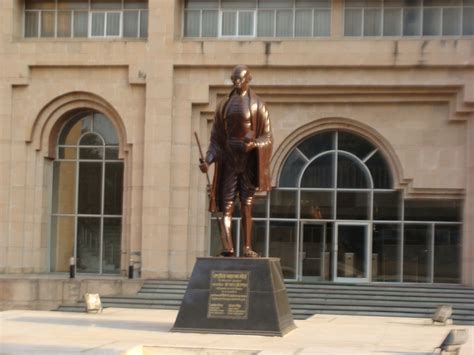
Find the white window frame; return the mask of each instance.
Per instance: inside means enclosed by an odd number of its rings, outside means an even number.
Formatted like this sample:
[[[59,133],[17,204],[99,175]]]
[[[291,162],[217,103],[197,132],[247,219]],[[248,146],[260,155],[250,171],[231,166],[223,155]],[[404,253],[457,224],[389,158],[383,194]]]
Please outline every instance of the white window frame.
[[[383,38],[404,38],[404,39],[429,37],[430,38],[448,38],[471,37],[474,35],[467,35],[463,34],[463,15],[465,7],[474,9],[474,5],[465,5],[462,3],[459,5],[435,6],[424,6],[424,0],[422,0],[420,5],[412,6],[385,6],[385,0],[382,0],[380,7],[350,6],[350,0],[345,0],[343,8],[343,23],[342,27],[344,32],[346,19],[346,9],[358,9],[362,11],[361,31],[361,35],[347,35],[344,33],[344,38],[353,38],[357,39],[364,38],[372,39]],[[424,35],[423,30],[424,10],[429,8],[436,8],[441,9],[440,22],[440,35]],[[372,35],[365,36],[364,33],[365,11],[369,9],[381,9],[381,34],[377,36],[370,36]],[[443,14],[445,9],[460,9],[460,20],[458,26],[459,35],[443,35]],[[411,8],[416,8],[420,10],[421,14],[420,23],[419,34],[415,35],[404,35],[403,32],[405,11]],[[384,35],[384,23],[385,25],[384,12],[385,9],[396,9],[401,10],[400,23],[400,35]]]
[[[181,31],[183,38],[189,39],[202,38],[202,22],[203,11],[218,11],[217,37],[203,37],[206,38],[241,39],[260,38],[280,38],[284,39],[297,38],[326,38],[331,36],[323,36],[315,34],[315,21],[314,19],[316,11],[329,10],[330,15],[332,12],[332,7],[326,7],[316,6],[312,8],[304,7],[296,7],[296,2],[293,0],[292,7],[272,8],[260,8],[257,1],[255,7],[249,8],[222,8],[222,1],[220,0],[217,7],[211,8],[184,8],[182,14],[182,25]],[[312,10],[311,29],[311,35],[307,36],[295,36],[296,16],[296,10]],[[291,35],[280,37],[276,35],[276,21],[277,23],[276,15],[279,10],[292,11],[293,21]],[[260,11],[273,12],[274,22],[273,31],[273,35],[269,36],[258,36],[258,14]],[[186,13],[189,11],[199,11],[200,20],[199,31],[199,36],[186,36]],[[239,35],[238,30],[239,30],[240,14],[242,12],[253,12],[253,30],[251,35]],[[234,35],[222,35],[222,18],[224,12],[236,12],[236,26]],[[329,34],[331,31],[331,16],[329,16]]]
[[[55,5],[54,9],[26,9],[25,0],[23,0],[23,38],[30,39],[34,38],[38,39],[66,39],[70,38],[87,39],[116,39],[120,38],[127,39],[147,39],[149,36],[141,37],[141,25],[143,13],[149,11],[148,8],[130,9],[126,9],[124,5],[124,0],[119,0],[116,2],[121,4],[121,7],[116,9],[92,9],[91,0],[88,0],[88,7],[83,9],[62,9],[58,8],[58,0],[55,0]],[[138,13],[138,20],[137,37],[123,37],[124,15],[125,12],[131,12],[136,10]],[[88,19],[87,32],[87,37],[74,37],[74,18],[76,12],[87,12]],[[71,32],[71,36],[58,36],[58,16],[59,12],[70,12],[71,16],[70,24]],[[43,12],[54,12],[54,35],[50,37],[42,37],[42,20]],[[38,21],[37,36],[26,36],[26,13],[33,12],[37,13]],[[105,13],[104,26],[104,33],[101,35],[92,35],[92,13]],[[109,13],[120,13],[119,26],[119,35],[107,35],[107,18]]]

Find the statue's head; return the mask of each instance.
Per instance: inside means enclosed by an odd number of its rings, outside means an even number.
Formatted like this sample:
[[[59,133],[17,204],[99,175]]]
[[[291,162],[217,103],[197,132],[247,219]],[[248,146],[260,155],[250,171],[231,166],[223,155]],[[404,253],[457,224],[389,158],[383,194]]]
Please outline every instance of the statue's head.
[[[231,79],[233,83],[234,89],[238,94],[241,94],[247,91],[250,82],[252,78],[249,71],[248,67],[245,65],[237,65],[233,70],[232,72]]]

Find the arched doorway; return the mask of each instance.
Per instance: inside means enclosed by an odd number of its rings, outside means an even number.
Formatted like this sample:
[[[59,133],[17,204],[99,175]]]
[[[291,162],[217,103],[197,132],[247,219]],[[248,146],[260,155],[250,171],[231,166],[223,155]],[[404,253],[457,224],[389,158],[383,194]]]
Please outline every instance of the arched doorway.
[[[123,177],[124,163],[119,157],[119,141],[114,125],[106,116],[100,113],[88,111],[74,115],[65,123],[60,132],[56,148],[56,158],[53,164],[52,205],[50,243],[50,269],[54,272],[63,272],[69,269],[70,258],[74,257],[77,273],[115,274],[120,272],[122,221]]]
[[[276,185],[267,196],[255,199],[253,214],[254,218],[254,247],[262,256],[279,257],[285,279],[308,281],[373,282],[431,282],[460,283],[460,260],[463,201],[436,197],[426,198],[407,198],[402,188],[395,187],[392,171],[381,149],[360,134],[342,129],[331,129],[308,136],[294,145],[284,160]],[[219,250],[218,228],[214,219],[211,225],[211,256]],[[235,211],[233,231],[238,246],[240,241],[239,211]]]

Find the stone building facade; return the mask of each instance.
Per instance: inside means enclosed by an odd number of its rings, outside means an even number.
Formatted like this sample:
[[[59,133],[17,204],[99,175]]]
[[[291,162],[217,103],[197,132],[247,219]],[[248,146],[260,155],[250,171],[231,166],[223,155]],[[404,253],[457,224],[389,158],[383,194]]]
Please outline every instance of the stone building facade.
[[[281,257],[286,278],[294,280],[421,282],[448,282],[474,286],[474,83],[473,3],[469,1],[434,2],[420,1],[265,1],[115,1],[8,0],[0,2],[0,270],[1,274],[66,273],[73,255],[78,273],[101,275],[126,275],[130,263],[140,270],[142,278],[184,279],[190,276],[196,257],[214,253],[213,221],[206,211],[205,177],[197,170],[198,151],[193,132],[207,142],[216,103],[229,92],[231,68],[238,63],[251,67],[253,88],[269,106],[275,143],[272,164],[274,192],[257,202],[256,229],[258,248],[263,255]]]

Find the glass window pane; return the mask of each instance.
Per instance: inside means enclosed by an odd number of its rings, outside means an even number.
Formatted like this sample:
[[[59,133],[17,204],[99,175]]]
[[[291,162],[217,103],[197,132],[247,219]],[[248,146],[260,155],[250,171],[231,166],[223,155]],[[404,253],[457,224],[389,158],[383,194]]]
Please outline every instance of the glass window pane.
[[[364,225],[337,225],[337,276],[341,277],[362,278],[367,277],[366,263],[365,262],[366,258],[367,230],[368,226]]]
[[[312,12],[311,10],[297,10],[295,14],[295,36],[312,36],[312,21],[313,17]]]
[[[301,274],[305,280],[312,281],[317,281],[321,280],[328,281],[332,279],[332,266],[331,255],[332,245],[333,223],[303,223],[302,228],[301,244],[302,250],[301,259]]]
[[[113,125],[112,121],[102,114],[98,113],[94,113],[94,124],[93,128],[94,132],[98,133],[104,140],[107,145],[110,144],[114,145],[119,143],[118,138],[116,134],[115,126]]]
[[[74,11],[74,37],[87,37],[88,35],[88,13],[84,11]]]
[[[366,166],[368,167],[373,179],[374,188],[389,189],[393,187],[393,182],[390,170],[388,165],[381,153],[377,151],[370,159],[366,161]]]
[[[103,227],[103,241],[102,272],[105,273],[116,274],[120,273],[121,244],[121,226],[122,218],[104,218]]]
[[[395,8],[396,9],[384,8],[383,33],[384,36],[401,36],[402,32],[402,21],[401,17],[402,11],[403,10]]]
[[[443,35],[461,35],[461,8],[444,8],[443,11]]]
[[[115,163],[105,163],[104,204],[104,214],[109,215],[121,215],[122,213],[123,180],[123,163],[119,162]]]
[[[276,15],[276,36],[279,37],[288,37],[293,36],[293,11],[291,10],[277,10]]]
[[[367,192],[355,192],[337,191],[337,219],[356,220],[367,220],[369,216],[369,202],[370,194]]]
[[[312,162],[306,169],[303,174],[301,181],[301,187],[326,188],[330,188],[334,187],[334,156],[333,152],[328,154],[324,155]]]
[[[201,9],[218,8],[219,6],[219,0],[186,0],[185,3],[185,8],[188,9],[192,9],[190,8],[197,9]]]
[[[147,38],[148,36],[148,11],[140,11],[140,38]]]
[[[138,33],[139,11],[125,11],[123,14],[123,37],[127,37],[136,38],[138,37]]]
[[[105,32],[105,13],[92,13],[92,21],[91,36],[104,36]]]
[[[75,213],[76,179],[76,162],[56,161],[53,164],[53,188],[52,209],[52,213],[65,214],[71,214]]]
[[[403,251],[404,249],[403,264],[403,282],[429,282],[429,263],[431,250],[430,245],[430,235],[431,233],[429,225],[415,225],[405,224],[404,229],[404,244]]]
[[[461,265],[461,225],[436,225],[435,228],[434,253],[434,283],[460,283]]]
[[[283,190],[273,189],[270,194],[270,218],[296,218],[297,201],[296,200],[296,191]]]
[[[331,0],[296,0],[295,4],[296,8],[330,8],[331,6]]]
[[[185,12],[185,22],[184,35],[187,37],[199,37],[200,35],[200,11],[189,11],[189,10]]]
[[[239,36],[252,36],[254,33],[253,25],[254,23],[254,13],[252,12],[239,12],[239,33],[238,31]]]
[[[331,13],[330,10],[315,10],[314,13],[314,36],[322,36],[326,37],[330,35]]]
[[[81,116],[77,118],[69,120],[62,130],[59,139],[59,145],[76,145],[78,142],[80,136],[85,133],[91,131],[91,116],[89,115],[85,117]]]
[[[202,37],[217,37],[218,35],[218,11],[210,10],[205,10],[203,11],[202,12]]]
[[[441,34],[441,8],[425,8],[423,11],[423,35],[430,36],[435,36]]]
[[[104,143],[101,138],[97,135],[93,133],[90,133],[83,136],[80,141],[80,145],[89,146],[102,146]]]
[[[270,234],[269,257],[276,257],[280,258],[280,262],[284,278],[288,279],[292,279],[296,278],[296,250],[297,242],[296,244],[297,232],[297,222],[290,222],[270,221]]]
[[[55,12],[51,11],[42,11],[41,14],[41,37],[54,37],[55,33]]]
[[[421,10],[418,8],[404,8],[403,15],[403,36],[416,36],[420,35],[421,31]]]
[[[77,157],[77,150],[78,149],[69,147],[67,148],[59,148],[58,151],[58,158],[61,159],[76,159]]]
[[[124,9],[147,9],[148,7],[148,0],[124,0]]]
[[[55,7],[55,0],[25,0],[25,9],[54,9]]]
[[[106,35],[109,36],[119,36],[120,34],[120,13],[107,13],[107,26]]]
[[[91,0],[91,9],[95,10],[96,9],[121,9],[122,7],[122,0]]]
[[[292,8],[293,6],[293,1],[291,0],[259,0],[258,5],[259,8]]]
[[[252,216],[255,218],[266,218],[267,214],[267,194],[263,195],[256,195],[254,196],[252,212]]]
[[[355,134],[349,133],[350,132],[338,131],[338,150],[346,151],[355,155],[362,160],[363,160],[371,153],[375,150],[375,147],[365,139]]]
[[[99,147],[95,148],[80,148],[79,153],[79,158],[81,159],[98,160],[102,160],[104,155],[104,148],[102,147]]]
[[[300,218],[309,219],[333,219],[334,203],[334,191],[301,191],[300,200]]]
[[[100,254],[101,232],[101,218],[82,217],[78,217],[77,224],[77,249],[76,253],[77,257],[76,262],[76,271],[79,273],[96,273],[100,271]]]
[[[108,160],[114,160],[119,159],[119,151],[118,147],[106,147],[105,150],[105,159]]]
[[[237,13],[235,12],[223,12],[222,15],[222,35],[225,36],[232,36],[236,35],[236,21]]]
[[[381,30],[382,26],[381,21],[382,21],[381,14],[381,10],[379,9],[365,9],[364,14],[364,36],[380,36],[381,34]]]
[[[301,154],[297,149],[294,149],[285,162],[280,176],[279,183],[279,187],[296,187],[298,183],[299,176],[303,167],[307,162],[307,161]]]
[[[58,8],[61,9],[88,9],[89,7],[89,0],[58,0]]]
[[[58,21],[57,36],[60,37],[71,37],[72,31],[71,25],[72,23],[72,16],[71,11],[59,11],[58,14]]]
[[[252,246],[253,250],[257,252],[260,256],[266,256],[266,221],[254,221],[253,224],[252,229],[253,237],[252,242]]]
[[[344,36],[362,36],[362,9],[345,9],[344,26]]]
[[[335,135],[334,132],[326,132],[320,133],[315,135],[308,138],[298,145],[298,149],[309,159],[310,159],[323,152],[330,150],[335,149],[334,140]]]
[[[337,188],[370,188],[370,183],[366,174],[362,169],[363,168],[351,159],[341,154],[338,154],[337,173]]]
[[[78,214],[101,214],[102,186],[102,163],[98,162],[79,162],[79,179],[78,183],[79,187],[78,196]]]
[[[258,11],[258,36],[267,37],[273,37],[274,35],[274,11]]]
[[[397,191],[391,192],[380,192],[374,191],[373,214],[373,220],[401,220],[401,193]]]
[[[244,8],[247,9],[252,8],[256,8],[257,1],[255,0],[221,0],[221,8],[240,9]]]
[[[407,199],[405,202],[405,221],[454,221],[458,222],[462,221],[462,200],[443,200],[429,199],[421,200]]]
[[[51,221],[50,258],[52,272],[69,272],[69,261],[72,256],[74,256],[75,228],[75,217],[53,216]]]
[[[474,35],[474,7],[464,7],[463,10],[463,35]]]
[[[399,265],[400,257],[400,231],[401,229],[399,224],[374,224],[373,228],[372,239],[372,281],[393,282],[400,282],[400,277]]]
[[[38,30],[39,12],[33,11],[28,11],[26,12],[25,13],[25,37],[38,37]]]

